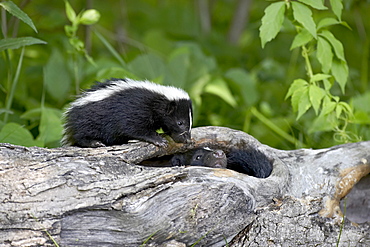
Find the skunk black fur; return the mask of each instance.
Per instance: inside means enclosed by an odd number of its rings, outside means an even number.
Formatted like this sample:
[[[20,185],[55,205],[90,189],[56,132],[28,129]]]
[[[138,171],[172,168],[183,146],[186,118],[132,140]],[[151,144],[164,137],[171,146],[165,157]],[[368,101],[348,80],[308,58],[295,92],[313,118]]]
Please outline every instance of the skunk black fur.
[[[238,172],[243,173],[259,178],[267,178],[271,173],[273,169],[272,162],[267,156],[258,150],[251,149],[249,150],[233,150],[227,153],[226,158],[227,156],[227,168]]]
[[[183,153],[174,155],[170,161],[172,166],[203,166],[210,167],[227,168],[242,173],[259,178],[267,178],[271,173],[273,169],[272,162],[266,155],[259,151],[254,149],[246,150],[239,150],[235,149],[230,151],[226,154],[221,150],[214,150],[207,148],[199,148]]]
[[[209,148],[205,147],[206,148],[200,148],[192,150],[182,154],[177,154],[172,157],[170,162],[172,166],[204,166],[216,168],[227,168],[227,161],[225,153],[221,150],[213,150]]]
[[[129,79],[113,79],[102,83],[98,83],[84,93],[72,103],[65,113],[64,136],[62,140],[62,146],[94,147],[116,145],[127,143],[130,140],[140,140],[152,143],[159,146],[166,146],[168,142],[155,131],[161,128],[176,142],[187,142],[191,139],[192,111],[192,103],[187,93],[180,89],[169,86],[163,86],[146,81],[137,81]]]

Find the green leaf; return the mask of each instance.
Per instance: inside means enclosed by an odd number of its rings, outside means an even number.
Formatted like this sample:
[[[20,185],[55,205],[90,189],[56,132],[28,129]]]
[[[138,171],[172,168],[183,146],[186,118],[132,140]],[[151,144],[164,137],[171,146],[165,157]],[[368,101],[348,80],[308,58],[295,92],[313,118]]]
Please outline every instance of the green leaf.
[[[8,143],[30,147],[31,146],[43,146],[43,143],[39,141],[35,141],[31,133],[26,129],[20,125],[16,123],[8,123],[1,129],[0,134],[0,143]]]
[[[338,120],[341,115],[343,111],[343,106],[341,104],[337,104],[336,109],[335,107],[336,118],[338,118]]]
[[[213,57],[209,57],[205,55],[199,45],[191,45],[190,44],[189,49],[191,55],[190,59],[191,63],[191,66],[189,66],[188,73],[188,81],[193,81],[197,79],[205,74],[207,74],[211,72],[217,68],[217,62],[215,58]]]
[[[320,114],[317,118],[315,118],[313,122],[310,126],[308,130],[308,133],[311,134],[315,132],[322,131],[332,131],[337,125],[338,127],[338,121],[333,114],[324,115]]]
[[[313,75],[310,81],[312,82],[321,81],[327,79],[331,77],[331,75],[323,74],[319,74],[321,73]]]
[[[258,91],[256,87],[256,79],[251,74],[246,71],[242,69],[231,69],[226,72],[225,77],[237,84],[240,90],[240,94],[242,95],[244,102],[246,105],[251,106],[256,103],[259,99],[260,96]]]
[[[211,78],[209,74],[206,74],[196,80],[195,82],[190,89],[191,90],[188,90],[190,96],[195,105],[200,106],[202,103],[202,98],[201,96],[204,91],[205,86],[210,82]]]
[[[295,82],[291,85],[291,89],[293,87],[295,88],[294,92],[292,89],[292,97],[291,99],[293,111],[296,112],[299,110],[299,105],[304,94],[307,93],[307,99],[309,102],[308,91],[308,86],[309,84],[305,81],[301,79],[298,79],[294,81]],[[305,82],[304,84],[302,83]],[[299,82],[301,83],[298,83]]]
[[[308,5],[312,7],[313,8],[320,10],[324,10],[328,9],[327,7],[323,5],[323,1],[321,0],[298,0],[298,1]]]
[[[337,39],[335,37],[331,32],[327,30],[324,30],[319,34],[323,37],[330,43],[334,50],[336,57],[343,61],[346,61],[344,55],[344,49],[342,43]]]
[[[348,70],[348,66],[346,62],[335,59],[333,60],[332,69],[332,73],[337,82],[338,82],[343,93],[345,92],[345,87],[348,77],[349,72]]]
[[[46,87],[47,92],[57,101],[62,102],[67,98],[71,87],[72,81],[69,71],[66,65],[65,60],[62,54],[55,48],[52,52],[50,57],[44,69],[44,83]]]
[[[7,49],[17,49],[21,47],[26,46],[37,44],[46,44],[47,42],[41,40],[36,38],[30,37],[21,37],[19,38],[9,38],[1,39],[0,42],[0,51]]]
[[[332,48],[328,41],[325,39],[321,37],[318,37],[317,52],[317,58],[320,63],[322,67],[322,71],[325,73],[329,73],[330,70],[332,66],[333,56]]]
[[[298,111],[297,118],[296,117],[297,121],[303,114],[307,112],[307,111],[312,105],[310,101],[309,95],[309,91],[308,87],[304,87],[306,88],[302,88],[294,93],[292,97],[292,103],[293,105],[293,101],[298,107]]]
[[[78,26],[76,25],[65,25],[64,27],[66,35],[71,38],[74,37],[76,32],[77,32],[78,28]]]
[[[216,78],[218,79],[213,80],[205,86],[204,91],[205,92],[213,94],[219,97],[225,101],[227,103],[233,107],[237,107],[237,103],[234,98],[228,87],[226,82],[222,79],[220,78]]]
[[[320,106],[322,100],[325,95],[325,91],[321,88],[315,85],[310,85],[309,90],[309,95],[310,101],[314,110],[317,116]]]
[[[290,50],[293,50],[294,48],[302,46],[306,44],[312,40],[313,38],[313,36],[309,33],[307,29],[303,28],[300,33],[297,34],[294,39],[290,48]]]
[[[356,111],[356,113],[354,115],[354,119],[351,121],[355,124],[359,124],[363,125],[370,124],[370,115],[368,113],[361,111]]]
[[[284,2],[278,2],[270,4],[264,11],[265,12],[264,16],[262,18],[262,24],[259,30],[260,30],[260,35],[262,48],[264,47],[266,43],[274,39],[281,29],[284,18],[284,14],[285,12],[286,6]]]
[[[83,12],[79,21],[79,23],[83,24],[84,25],[90,25],[94,24],[98,22],[100,18],[100,13],[96,10],[94,9],[90,9]]]
[[[293,95],[294,92],[300,89],[308,86],[308,82],[302,79],[296,79],[291,85],[285,98],[286,99]]]
[[[188,73],[189,68],[191,65],[191,55],[188,47],[181,47],[176,49],[169,55],[167,70],[165,78],[164,83],[168,85],[171,84],[177,87],[183,88],[185,89],[187,85],[190,85],[187,83]]]
[[[77,17],[76,13],[71,6],[68,1],[65,1],[65,5],[66,13],[68,19],[71,23],[78,24],[74,22],[76,22],[76,17]]]
[[[338,103],[340,101],[340,97],[338,96],[332,96],[332,100],[333,98],[335,102]]]
[[[318,23],[317,30],[319,30],[324,27],[332,26],[333,25],[340,24],[341,22],[336,19],[335,19],[331,17],[326,17],[328,18],[324,18]]]
[[[314,38],[318,37],[317,36],[316,29],[316,25],[312,17],[312,12],[310,9],[310,8],[305,5],[298,2],[291,2],[293,11],[293,15],[296,21],[298,22],[309,31]]]
[[[353,110],[352,107],[347,103],[342,101],[338,103],[343,106],[344,111],[349,114],[353,114]]]
[[[61,140],[63,128],[61,120],[61,116],[62,114],[60,110],[49,108],[44,108],[41,112],[41,118],[39,128],[39,135],[37,138],[37,140],[42,142],[46,144]]]
[[[21,10],[18,6],[11,1],[2,1],[4,2],[0,2],[0,6],[1,6],[11,14],[21,20],[29,26],[37,33],[37,30],[32,21],[26,13]]]
[[[340,24],[345,27],[352,31],[352,29],[347,22],[343,21],[341,21]]]
[[[343,8],[342,0],[330,0],[330,2],[332,9],[334,13],[337,17],[339,21],[341,21],[341,17]]]
[[[323,80],[324,89],[327,91],[331,89],[333,85],[333,82],[330,81],[326,79]]]
[[[331,101],[329,96],[325,96],[323,102],[322,106],[322,110],[321,115],[327,115],[333,112],[334,111],[337,104],[336,102]]]
[[[129,70],[134,74],[135,74],[141,78],[144,78],[150,80],[154,80],[164,74],[165,66],[163,59],[159,56],[154,54],[155,53],[147,53],[149,54],[145,54],[137,56],[134,60],[129,63],[128,66]]]
[[[39,121],[41,116],[41,108],[36,108],[29,110],[23,113],[20,117],[23,119],[29,120],[32,121]]]

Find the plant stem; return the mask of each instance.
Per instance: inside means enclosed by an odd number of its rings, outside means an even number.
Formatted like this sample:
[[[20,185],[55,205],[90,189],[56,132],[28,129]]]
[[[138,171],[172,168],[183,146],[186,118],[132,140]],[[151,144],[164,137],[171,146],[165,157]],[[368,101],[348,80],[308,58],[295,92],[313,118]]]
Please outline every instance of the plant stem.
[[[78,95],[80,91],[79,74],[78,76],[79,71],[78,67],[78,63],[77,59],[78,61],[77,55],[75,52],[73,55],[73,66],[74,64],[73,68],[74,74],[75,87],[76,95]]]
[[[301,142],[292,136],[288,134],[276,125],[262,114],[254,107],[251,108],[251,113],[274,132],[285,139],[286,140],[297,146],[302,147],[306,146]]]
[[[312,67],[310,62],[308,52],[308,50],[303,44],[302,49],[302,56],[304,57],[306,66],[307,73],[310,79],[310,82],[313,76],[313,72]]]
[[[21,69],[23,60],[25,47],[23,46],[18,64],[13,81],[12,82],[11,90],[10,91],[6,101],[6,105],[5,109],[6,109],[4,117],[4,122],[7,123],[9,115],[9,114],[12,104],[16,88],[18,82]]]
[[[7,27],[6,14],[6,10],[3,8],[1,8],[1,24],[2,34],[4,38],[7,38]]]

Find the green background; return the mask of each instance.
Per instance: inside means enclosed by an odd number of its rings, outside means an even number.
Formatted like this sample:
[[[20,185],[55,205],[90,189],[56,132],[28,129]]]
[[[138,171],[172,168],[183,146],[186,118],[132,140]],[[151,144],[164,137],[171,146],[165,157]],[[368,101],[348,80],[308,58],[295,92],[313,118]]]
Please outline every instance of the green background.
[[[290,86],[295,79],[305,77],[306,73],[300,48],[289,50],[297,30],[285,19],[281,32],[262,49],[259,31],[265,8],[272,2],[264,1],[253,1],[245,8],[246,18],[244,22],[236,17],[242,1],[230,0],[197,1],[181,0],[71,1],[72,8],[78,13],[87,9],[93,8],[100,12],[101,18],[95,25],[78,27],[77,35],[84,44],[89,55],[94,61],[95,65],[89,62],[82,53],[77,52],[71,45],[65,32],[65,25],[71,25],[66,15],[64,1],[14,1],[31,19],[37,28],[37,32],[2,9],[2,38],[19,37],[35,37],[48,43],[27,46],[22,57],[22,48],[0,51],[0,142],[8,142],[28,146],[58,147],[62,132],[62,112],[80,91],[89,87],[96,81],[117,77],[128,77],[136,79],[147,79],[161,84],[178,86],[188,91],[193,101],[195,115],[193,126],[218,125],[245,131],[263,143],[281,149],[294,149],[304,147],[320,148],[340,144],[333,131],[324,123],[318,123],[316,113],[311,109],[297,121],[297,114],[293,112],[290,100],[285,98]],[[370,1],[345,1],[342,18],[352,29],[339,25],[331,27],[331,32],[342,42],[349,69],[349,76],[344,95],[337,85],[330,90],[353,108],[354,116],[348,124],[348,141],[370,140],[369,43],[370,24],[368,20],[370,11]],[[14,92],[8,119],[4,118],[6,106],[12,87]],[[334,14],[328,11],[314,11],[314,21]],[[230,33],[235,24],[244,24],[241,32],[235,34],[237,39],[232,39]],[[21,56],[23,60],[18,82],[14,85],[14,79]],[[313,69],[318,70],[319,64],[312,60]]]

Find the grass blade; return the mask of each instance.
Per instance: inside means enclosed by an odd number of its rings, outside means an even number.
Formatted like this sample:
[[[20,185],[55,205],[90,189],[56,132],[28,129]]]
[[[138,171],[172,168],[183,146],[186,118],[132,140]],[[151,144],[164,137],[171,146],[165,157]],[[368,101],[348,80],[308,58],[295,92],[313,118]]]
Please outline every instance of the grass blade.
[[[36,38],[30,37],[22,37],[18,38],[9,38],[1,39],[0,42],[0,51],[8,49],[17,49],[21,47],[37,44],[46,44],[48,43],[44,41]]]
[[[21,10],[18,6],[11,1],[3,1],[5,2],[0,2],[0,6],[1,6],[11,14],[21,20],[28,25],[37,33],[37,30],[35,26],[32,21],[26,13]]]
[[[120,55],[106,39],[96,30],[93,31],[100,40],[106,47],[110,52],[120,63],[124,68],[126,66],[126,64]]]
[[[15,75],[13,80],[12,85],[10,92],[10,93],[7,98],[6,105],[6,109],[4,117],[4,122],[7,123],[10,110],[13,100],[16,88],[18,82],[23,60],[24,55],[25,47],[23,46],[18,64]]]

